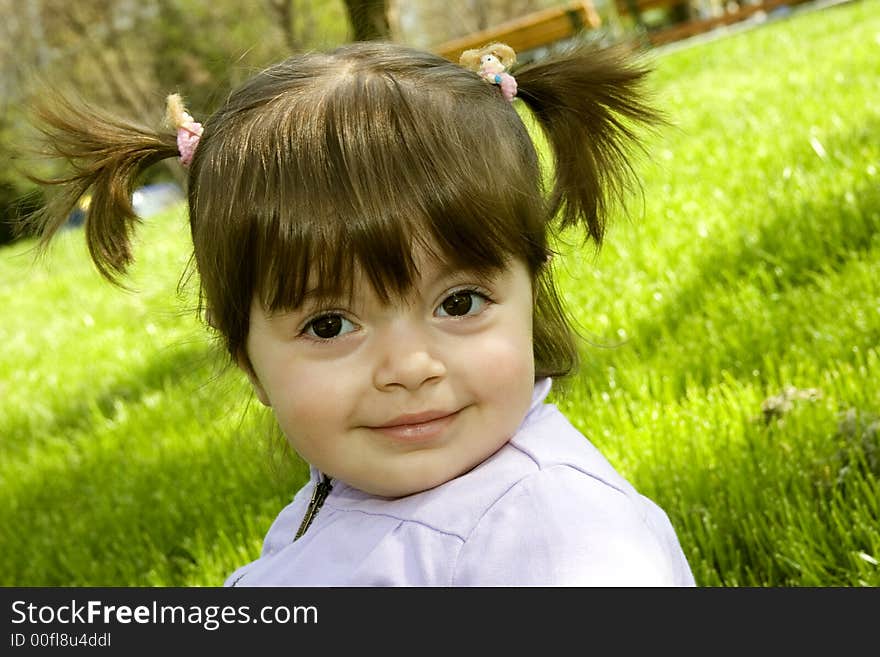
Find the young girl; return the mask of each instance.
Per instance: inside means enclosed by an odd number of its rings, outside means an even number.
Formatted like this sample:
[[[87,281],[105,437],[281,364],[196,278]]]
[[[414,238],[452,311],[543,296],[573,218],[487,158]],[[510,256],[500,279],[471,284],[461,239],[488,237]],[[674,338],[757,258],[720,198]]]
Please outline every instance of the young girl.
[[[136,219],[129,201],[138,173],[165,158],[179,158],[188,171],[188,202],[194,253],[206,317],[251,383],[260,401],[271,408],[290,444],[310,465],[311,479],[270,526],[260,558],[229,575],[226,585],[419,585],[692,585],[695,581],[664,511],[634,490],[552,404],[545,403],[553,379],[572,373],[578,349],[553,282],[550,240],[563,229],[580,228],[599,245],[608,209],[633,182],[626,155],[636,139],[631,126],[660,120],[639,93],[647,70],[618,49],[582,48],[523,68],[515,74],[515,100],[478,72],[427,53],[392,44],[366,43],[295,56],[256,75],[231,94],[224,105],[200,125],[172,96],[168,108],[178,133],[152,129],[59,101],[38,115],[57,155],[73,162],[73,172],[58,183],[61,193],[39,218],[45,245],[81,195],[93,193],[85,230],[91,256],[104,276],[116,281],[133,258],[128,244]],[[552,177],[545,192],[538,154],[518,109],[529,109],[546,136],[553,158]]]

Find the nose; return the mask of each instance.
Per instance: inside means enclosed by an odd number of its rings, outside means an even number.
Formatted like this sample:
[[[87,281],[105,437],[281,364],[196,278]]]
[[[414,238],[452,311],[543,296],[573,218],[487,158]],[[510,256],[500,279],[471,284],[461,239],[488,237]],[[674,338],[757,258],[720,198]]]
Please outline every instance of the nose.
[[[435,351],[427,329],[416,325],[413,321],[401,320],[394,322],[381,336],[377,345],[378,353],[374,375],[374,385],[381,390],[391,390],[395,388],[414,390],[427,383],[440,380],[445,376],[447,370],[443,360]]]

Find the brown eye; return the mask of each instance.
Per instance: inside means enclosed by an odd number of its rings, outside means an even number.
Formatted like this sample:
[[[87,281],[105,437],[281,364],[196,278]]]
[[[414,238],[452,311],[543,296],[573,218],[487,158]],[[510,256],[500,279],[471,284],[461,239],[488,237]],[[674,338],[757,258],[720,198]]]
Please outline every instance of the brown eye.
[[[471,309],[473,305],[473,292],[463,291],[454,293],[445,299],[441,305],[446,314],[450,316],[459,316],[466,315]]]
[[[490,299],[483,294],[475,290],[462,289],[454,292],[445,298],[438,308],[436,309],[435,314],[442,317],[456,317],[473,316],[479,314],[487,304],[491,303]]]
[[[326,340],[338,337],[340,335],[348,332],[354,327],[351,322],[340,315],[336,314],[329,314],[317,318],[310,322],[306,328],[305,333],[317,338]],[[345,327],[347,323],[350,327]]]

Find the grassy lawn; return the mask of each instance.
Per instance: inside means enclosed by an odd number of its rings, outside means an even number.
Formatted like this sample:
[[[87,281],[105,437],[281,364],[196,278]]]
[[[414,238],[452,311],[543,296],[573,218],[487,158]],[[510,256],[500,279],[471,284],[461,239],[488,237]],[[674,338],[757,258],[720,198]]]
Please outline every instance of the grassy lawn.
[[[645,185],[630,218],[615,222],[602,253],[565,247],[559,276],[586,340],[581,372],[558,404],[640,490],[668,511],[700,585],[880,585],[880,243],[880,0],[861,0],[656,57],[656,98],[676,124],[650,142],[654,159],[638,165]],[[0,585],[219,585],[232,569],[257,556],[268,524],[306,478],[304,464],[282,452],[279,438],[240,374],[229,368],[196,318],[194,285],[178,283],[190,252],[183,207],[144,221],[129,292],[104,284],[88,262],[81,232],[65,232],[44,260],[34,262],[30,242],[0,249],[0,533]]]

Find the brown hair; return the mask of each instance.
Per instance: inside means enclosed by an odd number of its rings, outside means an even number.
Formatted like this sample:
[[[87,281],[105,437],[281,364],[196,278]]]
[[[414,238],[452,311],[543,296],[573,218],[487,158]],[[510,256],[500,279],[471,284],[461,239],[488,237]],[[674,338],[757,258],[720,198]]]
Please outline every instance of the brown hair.
[[[629,147],[637,143],[632,124],[655,124],[660,118],[644,101],[640,90],[648,69],[619,48],[584,47],[515,70],[521,101],[529,108],[546,135],[554,157],[552,188],[545,191],[536,148],[515,106],[473,72],[434,55],[394,44],[356,43],[329,52],[297,55],[261,72],[233,92],[221,108],[204,121],[204,131],[188,173],[188,201],[195,260],[204,302],[232,357],[243,357],[251,302],[256,294],[269,310],[296,307],[302,300],[312,273],[322,293],[338,295],[350,290],[355,268],[360,267],[383,301],[405,294],[417,277],[413,255],[417,245],[457,266],[489,274],[515,257],[528,265],[535,288],[534,348],[536,377],[566,375],[576,366],[577,350],[573,332],[552,280],[550,239],[560,231],[578,225],[599,246],[611,201],[620,198],[634,180],[628,161]],[[62,194],[37,218],[45,245],[81,195],[91,188],[93,197],[85,225],[91,257],[105,277],[116,281],[131,261],[129,238],[136,219],[129,200],[138,173],[161,159],[177,155],[174,134],[157,131],[58,100],[37,114],[55,154],[73,163],[72,175],[48,183],[61,184]]]

